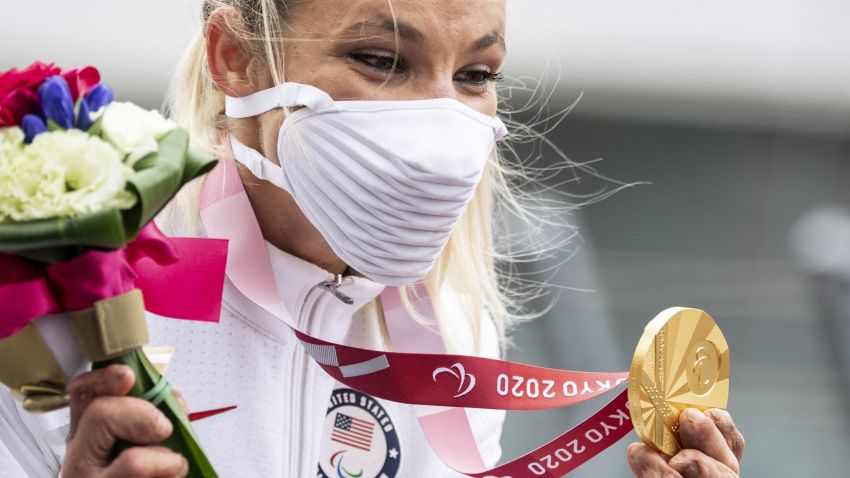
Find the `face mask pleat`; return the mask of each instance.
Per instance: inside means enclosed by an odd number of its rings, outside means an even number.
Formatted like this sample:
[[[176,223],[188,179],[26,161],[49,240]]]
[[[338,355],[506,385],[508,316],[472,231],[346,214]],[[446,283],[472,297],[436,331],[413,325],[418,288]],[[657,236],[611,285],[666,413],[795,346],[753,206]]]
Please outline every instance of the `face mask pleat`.
[[[493,146],[494,140],[488,129],[477,125],[475,129],[462,129],[457,124],[457,119],[465,117],[456,113],[431,110],[440,121],[434,121],[431,129],[417,129],[418,123],[409,117],[391,118],[383,118],[384,126],[362,131],[364,124],[346,123],[338,118],[328,117],[326,124],[334,127],[340,134],[333,138],[355,137],[360,139],[359,143],[372,152],[370,156],[391,164],[399,174],[407,178],[414,178],[421,182],[432,183],[443,188],[468,188],[478,183],[487,154],[483,157],[470,156],[468,150],[477,148],[469,145],[475,144],[484,148]],[[454,145],[453,149],[444,151],[440,156],[429,155],[435,141],[444,142]],[[404,123],[409,125],[407,129],[394,133],[391,125]],[[373,113],[361,112],[356,115],[368,117],[377,115]],[[466,131],[462,138],[458,138],[458,130]]]
[[[311,219],[312,223],[322,232],[335,254],[347,264],[359,272],[376,281],[388,285],[401,285],[411,283],[422,278],[432,266],[440,250],[432,251],[430,255],[423,260],[415,260],[402,254],[396,255],[389,260],[373,255],[368,251],[362,248],[362,244],[344,232],[333,222],[327,223],[322,215],[310,214],[310,206],[305,203],[305,212],[308,218],[317,218],[316,222]],[[391,274],[392,271],[403,271],[395,275]]]
[[[370,204],[380,215],[376,220],[396,226],[410,225],[410,214],[422,215],[422,220],[411,226],[415,228],[441,228],[449,226],[457,216],[456,207],[463,207],[468,198],[447,199],[436,197],[414,198],[398,193],[392,194],[377,191],[372,185],[380,182],[381,178],[356,166],[354,161],[333,162],[325,159],[339,153],[326,145],[321,145],[316,148],[308,158],[286,156],[284,160],[284,168],[288,176],[297,175],[310,175],[321,187],[334,188],[329,193],[336,194],[340,203]],[[298,164],[305,161],[310,164]]]
[[[326,181],[326,175],[305,173],[300,175],[293,175],[291,181],[298,181],[304,185],[303,189],[294,191],[303,195],[308,195],[309,188],[315,187],[331,194],[336,198],[339,209],[346,217],[357,223],[358,228],[367,227],[376,230],[371,235],[376,238],[379,232],[387,234],[383,238],[391,238],[409,245],[423,245],[430,241],[418,241],[417,238],[424,235],[429,237],[436,233],[451,231],[457,217],[439,217],[422,215],[420,223],[412,224],[408,221],[404,221],[403,213],[396,211],[391,203],[381,203],[379,207],[369,206],[373,203],[359,201],[356,195],[351,195],[343,188],[355,186],[351,183],[343,187],[332,181]]]
[[[472,195],[473,189],[467,189],[464,197],[447,198],[436,196],[433,191],[427,198],[422,195],[414,197],[396,190],[393,184],[386,185],[385,177],[363,167],[354,158],[335,161],[326,159],[337,157],[344,153],[330,142],[315,145],[313,149],[302,152],[309,157],[296,156],[291,154],[292,149],[284,145],[281,155],[285,155],[284,168],[288,174],[308,174],[315,177],[316,182],[322,185],[333,184],[339,188],[338,192],[344,193],[340,200],[377,205],[376,209],[385,212],[378,220],[398,226],[410,223],[410,214],[421,215],[423,220],[416,223],[415,227],[424,228],[442,227],[452,223],[452,219],[457,217],[456,208],[462,208]]]
[[[374,141],[354,142],[343,140],[351,138],[352,131],[348,128],[341,128],[340,122],[331,119],[323,122],[322,127],[337,134],[329,134],[326,142],[315,147],[326,157],[333,158],[337,157],[352,158],[348,161],[333,161],[334,165],[345,170],[350,176],[362,178],[376,192],[395,199],[402,199],[404,204],[409,204],[415,207],[414,212],[423,206],[417,202],[421,199],[432,200],[439,192],[439,197],[447,201],[463,201],[478,182],[478,178],[454,185],[429,181],[408,171],[397,167],[399,160],[392,152],[385,149]],[[299,127],[308,126],[302,123]],[[327,151],[332,147],[334,152]]]
[[[355,218],[348,214],[350,219],[363,221],[389,235],[399,243],[414,246],[422,246],[431,242],[430,237],[441,231],[450,231],[456,219],[452,216],[438,218],[425,225],[412,225],[396,218],[392,220],[398,223],[396,229],[388,228],[386,222],[381,222],[381,217],[394,210],[391,205],[381,208],[373,208],[370,212],[378,214],[362,214],[362,205],[355,199],[349,200],[346,192],[341,190],[332,182],[322,180],[329,177],[326,172],[313,171],[311,166],[306,172],[291,173],[293,177],[300,177],[314,184],[298,187],[297,202],[303,201],[310,190],[331,191],[338,199],[338,203],[351,205],[342,211],[359,210]],[[234,137],[232,141],[234,148],[240,151],[238,160],[247,165],[254,175],[261,179],[276,179],[263,177],[257,169],[257,158],[263,158],[257,151],[240,144]],[[295,196],[295,189],[289,179],[289,175],[283,175],[283,180],[278,182],[284,184],[283,188]],[[292,167],[299,168],[292,163],[302,159],[296,158],[292,162],[284,161]],[[262,160],[270,167],[278,168],[269,161]],[[386,239],[386,237],[381,237],[377,239]]]
[[[451,231],[451,227],[447,227],[445,231],[423,230],[414,230],[408,229],[403,232],[398,229],[380,227],[364,228],[361,221],[372,216],[369,210],[365,210],[358,205],[341,203],[341,207],[333,212],[321,207],[308,191],[325,190],[311,181],[311,177],[304,175],[291,178],[294,195],[297,202],[307,205],[305,212],[309,219],[320,231],[333,229],[336,234],[341,234],[343,230],[347,239],[355,243],[366,254],[385,259],[397,258],[402,249],[410,246],[419,247],[421,254],[412,254],[408,251],[409,258],[415,261],[430,260],[430,249],[421,247],[432,244],[434,235],[445,234]]]

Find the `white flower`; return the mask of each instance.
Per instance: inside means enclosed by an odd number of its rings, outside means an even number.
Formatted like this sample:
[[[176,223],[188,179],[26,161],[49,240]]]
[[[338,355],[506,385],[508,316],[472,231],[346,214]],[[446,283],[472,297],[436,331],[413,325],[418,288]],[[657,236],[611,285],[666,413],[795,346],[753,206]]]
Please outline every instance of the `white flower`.
[[[124,209],[134,206],[136,197],[125,189],[127,180],[133,170],[122,162],[122,155],[107,142],[78,130],[63,130],[38,134],[30,145],[16,149],[0,149],[0,220],[22,221],[75,216],[110,207]]]
[[[126,162],[131,165],[148,154],[158,150],[157,140],[163,135],[176,127],[175,123],[165,118],[157,110],[146,110],[132,103],[126,102],[113,102],[94,115],[93,118],[103,116],[102,127],[103,137],[119,150],[122,154],[127,155]]]
[[[12,127],[6,127],[0,128],[0,154],[5,151],[10,150],[16,150],[21,148],[23,144],[25,136],[23,130],[16,126]]]

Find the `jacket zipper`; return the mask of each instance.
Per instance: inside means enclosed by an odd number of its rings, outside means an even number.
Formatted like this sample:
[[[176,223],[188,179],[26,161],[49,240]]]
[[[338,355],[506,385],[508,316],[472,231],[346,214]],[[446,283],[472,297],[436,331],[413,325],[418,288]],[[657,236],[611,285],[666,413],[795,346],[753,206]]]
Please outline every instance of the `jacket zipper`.
[[[309,290],[300,309],[297,319],[296,324],[299,329],[304,329],[309,315],[313,313],[319,298],[314,292],[318,290],[323,290],[330,293],[339,300],[348,305],[352,305],[354,300],[339,290],[343,278],[341,274],[336,274],[330,279],[321,281]],[[302,384],[300,393],[292,397],[290,412],[290,416],[297,416],[303,402],[307,386],[305,382],[305,370],[309,361],[305,362],[303,352],[296,346],[294,360],[294,372],[296,383]],[[301,455],[293,444],[300,443],[301,430],[300,422],[298,427],[290,427],[290,456],[294,458],[295,463],[290,463],[290,469],[298,473],[302,466]]]
[[[350,297],[339,291],[339,288],[342,284],[342,274],[336,274],[332,279],[323,281],[317,285],[323,288],[328,291],[345,304],[349,305],[353,304],[353,300]]]

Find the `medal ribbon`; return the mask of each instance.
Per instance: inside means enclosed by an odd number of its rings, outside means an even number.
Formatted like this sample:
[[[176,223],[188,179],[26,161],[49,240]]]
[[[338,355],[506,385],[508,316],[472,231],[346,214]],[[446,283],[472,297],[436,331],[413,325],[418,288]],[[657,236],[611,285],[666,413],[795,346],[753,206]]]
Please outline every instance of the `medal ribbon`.
[[[576,404],[613,390],[626,381],[628,373],[603,373],[560,370],[480,357],[447,354],[440,336],[416,323],[402,307],[398,288],[387,287],[381,297],[393,346],[406,352],[377,351],[328,342],[300,331],[280,298],[261,232],[237,171],[231,160],[222,160],[206,179],[200,201],[200,214],[207,236],[229,239],[226,275],[242,294],[285,324],[302,343],[306,351],[329,375],[347,386],[379,398],[414,405],[421,425],[433,450],[449,467],[468,476],[498,478],[537,476],[561,477],[632,431],[624,388],[611,402],[585,421],[552,441],[525,455],[488,471],[473,436],[464,407],[516,410],[548,409]],[[420,286],[414,306],[427,318],[433,319],[434,313],[424,287]]]

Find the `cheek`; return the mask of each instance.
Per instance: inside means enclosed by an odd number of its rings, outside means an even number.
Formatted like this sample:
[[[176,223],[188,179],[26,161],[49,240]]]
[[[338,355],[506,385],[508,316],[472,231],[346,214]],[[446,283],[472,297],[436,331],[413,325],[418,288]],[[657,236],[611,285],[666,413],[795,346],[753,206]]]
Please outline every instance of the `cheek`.
[[[465,104],[479,112],[489,116],[496,116],[498,105],[498,98],[492,86],[491,89],[485,96],[464,101]]]
[[[269,112],[263,115],[260,122],[260,142],[262,149],[261,153],[270,160],[279,165],[281,158],[278,157],[278,150],[277,145],[280,128],[284,119],[283,110],[277,109]]]
[[[486,106],[482,112],[489,116],[495,116],[497,112],[498,107],[498,103],[497,99],[494,94],[492,100],[487,102]]]

